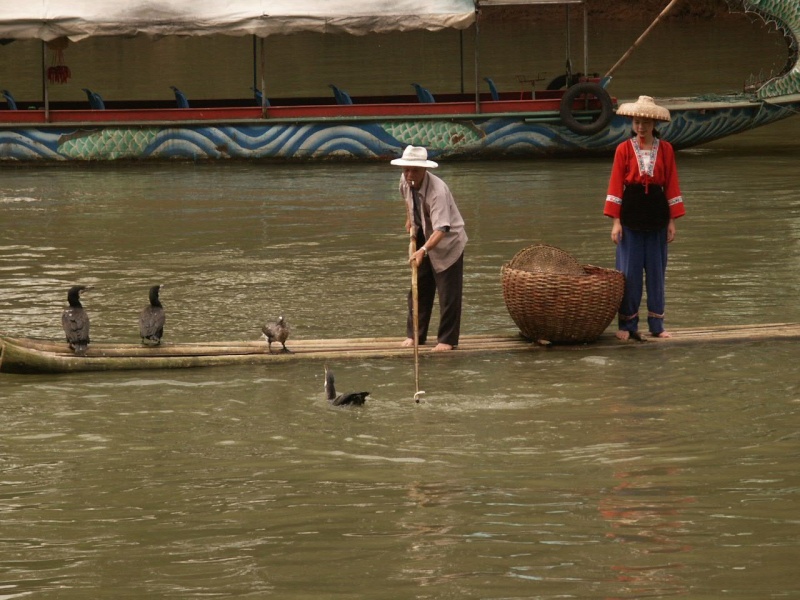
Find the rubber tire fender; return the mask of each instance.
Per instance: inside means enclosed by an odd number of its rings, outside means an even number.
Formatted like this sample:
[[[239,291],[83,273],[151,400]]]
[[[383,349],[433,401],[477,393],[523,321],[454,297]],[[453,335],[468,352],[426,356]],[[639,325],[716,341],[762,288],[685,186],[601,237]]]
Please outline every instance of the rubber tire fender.
[[[571,74],[565,73],[554,78],[547,84],[546,90],[550,91],[554,91],[569,87],[568,84],[570,81],[578,83],[584,74],[579,72]]]
[[[563,124],[575,133],[582,135],[591,135],[599,132],[608,126],[613,116],[613,104],[610,96],[602,86],[593,82],[581,82],[572,86],[564,93],[560,105],[560,117]],[[601,106],[600,113],[595,121],[583,124],[577,121],[572,111],[572,106],[575,100],[581,95],[593,96],[599,100]]]

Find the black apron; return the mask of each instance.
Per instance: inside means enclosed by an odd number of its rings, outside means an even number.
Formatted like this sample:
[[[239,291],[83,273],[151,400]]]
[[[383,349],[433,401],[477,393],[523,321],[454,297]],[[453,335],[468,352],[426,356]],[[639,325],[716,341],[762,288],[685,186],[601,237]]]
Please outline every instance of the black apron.
[[[620,217],[621,223],[629,229],[640,231],[659,231],[668,225],[670,217],[669,207],[663,187],[658,185],[650,184],[646,186],[642,184],[633,184],[625,187],[623,194]]]

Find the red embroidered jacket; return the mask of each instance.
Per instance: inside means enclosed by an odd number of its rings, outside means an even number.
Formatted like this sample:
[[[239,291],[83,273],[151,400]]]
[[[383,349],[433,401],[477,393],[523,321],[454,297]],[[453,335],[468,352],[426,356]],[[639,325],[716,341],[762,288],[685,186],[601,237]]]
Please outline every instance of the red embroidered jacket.
[[[618,145],[615,154],[603,215],[619,219],[623,192],[626,185],[651,183],[663,186],[668,203],[671,218],[675,219],[685,215],[685,209],[680,189],[674,151],[670,143],[656,138],[650,151],[640,149],[635,137]],[[645,165],[644,156],[650,154],[649,168]]]

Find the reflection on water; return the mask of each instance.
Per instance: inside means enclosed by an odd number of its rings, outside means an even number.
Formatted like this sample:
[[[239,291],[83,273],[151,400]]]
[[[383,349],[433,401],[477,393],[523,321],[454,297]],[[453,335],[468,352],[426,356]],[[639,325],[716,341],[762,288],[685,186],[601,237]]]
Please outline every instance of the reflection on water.
[[[323,364],[299,362],[253,367],[58,376],[0,376],[1,597],[84,598],[200,597],[361,598],[763,598],[796,596],[798,419],[800,369],[792,341],[702,346],[561,350],[521,354],[421,356],[422,404],[413,404],[413,365],[401,360],[341,360],[334,366],[341,389],[369,389],[372,395],[363,409],[335,410],[323,398]],[[0,184],[0,331],[60,339],[60,314],[69,284],[80,281],[96,286],[86,297],[95,340],[138,341],[136,320],[152,283],[165,283],[166,341],[257,339],[262,321],[285,313],[299,338],[402,336],[408,281],[396,169],[383,165],[177,165],[86,168],[3,168]],[[796,195],[794,122],[683,153],[677,158],[688,212],[670,249],[667,316],[669,326],[799,321],[800,207]],[[467,333],[514,332],[500,290],[500,265],[535,240],[565,248],[584,263],[614,265],[609,222],[601,216],[610,161],[596,160],[442,164],[439,172],[452,187],[468,227],[464,327]]]

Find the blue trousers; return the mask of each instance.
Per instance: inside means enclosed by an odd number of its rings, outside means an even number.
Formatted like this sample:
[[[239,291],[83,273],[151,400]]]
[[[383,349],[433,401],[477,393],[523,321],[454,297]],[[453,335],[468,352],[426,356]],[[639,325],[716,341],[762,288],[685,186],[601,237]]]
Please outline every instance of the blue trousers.
[[[649,332],[657,335],[664,331],[665,291],[665,281],[668,255],[666,238],[667,232],[666,227],[660,230],[647,232],[631,230],[623,226],[623,236],[616,249],[616,268],[624,274],[625,278],[624,294],[619,311],[619,330],[638,331],[639,311],[643,290],[643,283],[646,284]]]

